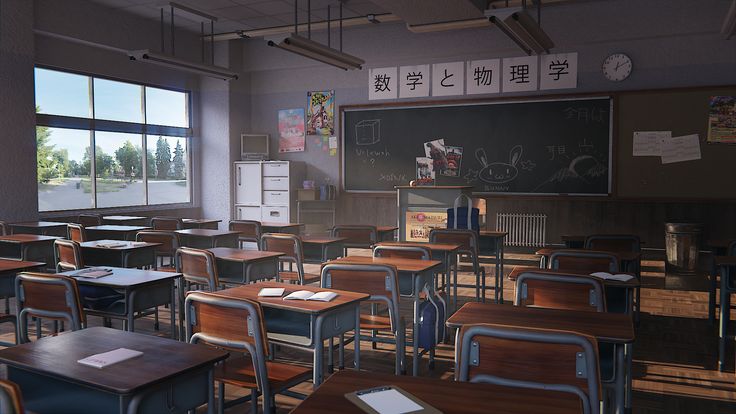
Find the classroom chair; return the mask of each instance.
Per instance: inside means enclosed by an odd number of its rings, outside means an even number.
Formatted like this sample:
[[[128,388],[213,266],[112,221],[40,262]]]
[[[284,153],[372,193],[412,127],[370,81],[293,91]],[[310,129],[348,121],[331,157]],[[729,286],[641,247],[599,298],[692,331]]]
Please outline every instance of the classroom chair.
[[[429,236],[429,243],[441,243],[458,244],[462,247],[457,251],[458,256],[466,256],[471,262],[471,267],[457,266],[457,271],[470,271],[475,275],[476,279],[475,285],[463,284],[458,284],[457,277],[457,273],[455,273],[455,280],[453,281],[455,302],[457,305],[457,287],[468,287],[475,288],[476,296],[476,301],[480,301],[485,302],[486,294],[486,275],[484,267],[480,265],[478,243],[478,233],[472,230],[466,229],[431,229]],[[494,290],[502,295],[503,286],[502,283],[503,278],[500,274],[495,276],[495,286]],[[448,283],[451,276],[447,275]],[[482,290],[482,301],[480,294]]]
[[[489,324],[465,325],[460,332],[459,341],[456,345],[456,358],[458,370],[457,379],[461,381],[488,383],[504,386],[550,390],[574,394],[579,396],[584,414],[599,414],[601,410],[601,391],[596,338],[575,332]]]
[[[10,235],[11,233],[11,231],[9,225],[4,221],[0,221],[0,235],[4,236],[6,235]]]
[[[154,270],[176,272],[176,267],[175,258],[177,250],[180,246],[178,234],[172,231],[156,230],[144,230],[136,232],[136,241],[140,242],[157,243],[161,244],[154,248],[155,261]],[[169,259],[168,265],[164,265],[164,259]]]
[[[186,313],[186,336],[189,342],[195,344],[199,342],[229,350],[234,353],[229,358],[215,367],[214,379],[219,385],[218,391],[219,399],[218,412],[223,413],[225,409],[249,399],[252,405],[252,413],[258,413],[258,395],[263,395],[263,413],[271,413],[275,408],[275,395],[311,378],[311,369],[281,362],[269,361],[270,354],[262,309],[257,302],[244,299],[227,298],[204,292],[189,292],[186,297],[185,305]],[[225,384],[250,389],[250,397],[243,398],[225,403]]]
[[[340,335],[340,367],[344,365],[344,354],[343,349],[345,344],[356,341],[356,348],[361,340],[367,340],[373,343],[388,343],[395,344],[396,350],[395,373],[399,375],[406,372],[405,343],[406,332],[404,321],[400,314],[400,296],[398,282],[398,272],[395,266],[372,264],[374,265],[354,264],[328,264],[323,267],[321,273],[321,287],[327,289],[347,290],[371,295],[366,303],[385,305],[388,309],[388,316],[360,314],[360,328],[389,333],[393,339],[359,335],[351,341],[345,341],[344,335]],[[329,355],[332,355],[332,343],[330,343]]]
[[[40,319],[48,319],[58,322],[66,322],[71,330],[78,330],[86,326],[86,317],[81,304],[77,281],[73,278],[61,275],[53,275],[38,273],[22,272],[16,277],[15,285],[18,326],[17,335],[18,343],[29,343],[27,321],[28,316],[37,318],[37,336],[40,336]],[[55,331],[58,331],[58,324],[55,322]]]
[[[606,311],[604,287],[600,280],[592,276],[542,273],[530,271],[521,273],[516,280],[514,305],[546,308],[602,312]]]
[[[219,288],[220,284],[218,275],[215,255],[211,251],[185,247],[181,247],[176,250],[175,261],[177,268],[177,272],[182,273],[184,281],[189,285],[204,286],[208,291],[213,292]]]
[[[431,251],[425,247],[419,246],[401,246],[383,245],[373,247],[373,257],[402,258],[406,259],[427,260],[431,260]],[[405,296],[414,294],[414,288],[410,278],[400,279],[399,280],[399,287],[401,294]]]
[[[244,243],[255,243],[257,248],[259,248],[262,234],[262,227],[260,221],[250,220],[231,220],[229,223],[229,231],[236,231],[240,232],[238,240],[240,247],[244,247]]]
[[[87,241],[87,237],[85,227],[83,224],[69,223],[67,226],[67,239],[81,243]]]
[[[309,284],[320,281],[320,275],[310,274],[304,272],[304,258],[302,241],[300,237],[292,234],[272,233],[266,233],[261,236],[261,243],[260,250],[265,251],[283,253],[284,255],[279,257],[279,280],[290,283],[296,283],[300,285]],[[283,270],[286,263],[289,263],[289,270]]]
[[[54,241],[54,249],[56,272],[62,272],[72,270],[76,270],[84,268],[83,260],[81,252],[81,248],[79,243],[71,240],[58,239]]]
[[[102,215],[98,214],[88,213],[83,213],[78,215],[77,219],[77,223],[85,227],[99,226],[103,224],[103,219]]]
[[[22,394],[19,386],[11,381],[4,380],[0,380],[0,413],[9,414],[25,414],[23,403]]]
[[[344,256],[348,256],[348,248],[354,248],[371,249],[377,242],[377,230],[376,226],[368,225],[337,225],[332,228],[331,233],[331,237],[344,237],[347,239],[343,241],[344,251],[343,250]]]
[[[584,272],[588,273],[599,272],[608,272],[613,273],[619,271],[619,257],[614,253],[602,251],[566,249],[552,252],[549,259],[549,269],[555,269]]]
[[[586,237],[584,249],[615,252],[641,252],[641,242],[639,236],[630,234],[594,234]],[[627,268],[621,270],[633,273],[641,283],[641,259],[632,264],[627,264]],[[634,317],[637,324],[639,320],[641,299],[641,290],[640,286],[635,289],[635,300]]]
[[[162,230],[171,231],[180,230],[184,228],[183,219],[176,217],[164,217],[160,216],[151,218],[151,227],[155,230]]]

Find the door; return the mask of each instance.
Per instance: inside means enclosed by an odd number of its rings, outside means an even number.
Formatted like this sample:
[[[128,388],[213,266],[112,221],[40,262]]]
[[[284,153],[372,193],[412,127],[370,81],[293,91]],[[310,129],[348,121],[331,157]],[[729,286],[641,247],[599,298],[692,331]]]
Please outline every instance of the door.
[[[235,193],[235,204],[244,205],[261,205],[262,190],[261,165],[258,161],[251,163],[235,163],[235,185],[236,189]]]

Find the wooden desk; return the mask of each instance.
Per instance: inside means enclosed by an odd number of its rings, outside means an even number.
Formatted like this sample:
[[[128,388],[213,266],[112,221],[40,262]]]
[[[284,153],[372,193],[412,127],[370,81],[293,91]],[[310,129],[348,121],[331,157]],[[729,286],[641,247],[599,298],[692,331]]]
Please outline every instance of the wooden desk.
[[[62,335],[46,337],[34,342],[0,350],[0,362],[8,364],[8,379],[20,385],[26,408],[41,413],[72,413],[82,414],[146,412],[183,412],[206,403],[210,414],[214,413],[214,398],[213,365],[227,357],[228,352],[199,345],[193,345],[149,335],[144,335],[100,327],[94,327],[81,330],[66,332]],[[144,355],[101,369],[86,366],[75,362],[91,355],[116,349],[121,347],[141,351]]]
[[[342,371],[333,375],[318,389],[309,396],[293,410],[291,414],[322,414],[329,413],[352,414],[365,414],[362,410],[345,398],[345,394],[356,391],[386,385],[395,385],[446,414],[482,414],[493,413],[516,414],[542,413],[549,414],[582,414],[582,408],[579,398],[568,393],[507,387],[427,378],[416,378],[364,372]]]
[[[736,291],[736,283],[732,281],[734,277],[731,273],[731,268],[736,265],[736,256],[716,256],[714,268],[720,270],[720,299],[719,322],[719,338],[718,367],[719,371],[724,371],[726,342],[729,336],[728,331],[730,318],[731,300],[730,295]],[[717,278],[715,272],[712,276],[713,279]]]
[[[113,225],[101,225],[99,226],[93,226],[85,228],[88,240],[134,240],[137,232],[139,231],[151,229],[150,227],[144,226]]]
[[[47,263],[54,263],[53,242],[61,237],[32,234],[14,234],[12,235],[0,236],[0,257],[12,259],[18,259],[26,261],[31,260],[36,260],[43,261]]]
[[[496,304],[468,302],[447,320],[447,327],[458,329],[465,325],[483,323],[497,324],[513,327],[526,327],[572,331],[593,336],[600,342],[605,342],[613,344],[615,348],[615,357],[616,371],[624,375],[616,375],[616,406],[619,413],[623,413],[627,393],[631,393],[631,358],[626,356],[624,350],[628,348],[629,357],[635,336],[632,318],[628,315],[615,313],[601,312],[587,312],[541,308],[512,306]],[[456,345],[461,342],[456,338]],[[457,361],[455,371],[458,372]]]
[[[155,266],[156,262],[155,253],[155,248],[162,243],[132,242],[123,242],[115,240],[96,240],[87,242],[80,243],[83,260],[86,266],[110,266],[126,268],[133,268],[151,266]],[[127,243],[123,246],[115,247],[106,247],[100,246],[100,244],[111,243]]]
[[[22,233],[46,235],[54,235],[64,237],[66,236],[67,223],[46,221],[37,221],[33,222],[9,223],[13,233]]]
[[[311,350],[313,354],[313,382],[315,388],[321,384],[323,376],[322,354],[324,341],[354,330],[359,337],[360,315],[360,302],[369,298],[367,294],[330,289],[339,295],[329,302],[292,300],[288,301],[278,298],[259,297],[257,292],[266,287],[284,287],[285,295],[298,290],[308,290],[314,292],[324,291],[325,289],[308,285],[302,286],[273,282],[260,282],[219,291],[217,295],[235,298],[245,298],[259,302],[264,309],[269,341],[287,346]],[[360,370],[360,350],[359,341],[355,341],[355,368]],[[284,332],[276,332],[271,329],[277,326],[284,328]],[[266,312],[269,308],[281,312]]]
[[[639,261],[641,257],[641,252],[619,252],[598,250],[578,249],[564,249],[544,248],[536,251],[535,254],[541,256],[540,267],[547,267],[546,263],[551,255],[555,252],[581,252],[585,253],[594,252],[598,252],[609,253],[618,257],[620,263],[620,268],[625,269],[626,267],[624,262],[632,262]]]
[[[208,229],[217,230],[218,228],[218,224],[223,221],[219,219],[197,219],[183,218],[182,221],[184,225],[184,229],[191,229],[195,228],[202,229]]]
[[[284,233],[299,234],[302,223],[290,223],[268,222],[261,222],[262,233]]]
[[[124,225],[143,225],[150,224],[150,218],[148,217],[139,216],[117,215],[111,215],[107,216],[103,216],[103,224]]]
[[[235,248],[218,247],[207,249],[214,253],[217,259],[217,267],[220,281],[224,283],[231,283],[244,284],[264,279],[275,278],[278,276],[278,257],[285,255],[282,253],[239,249]]]
[[[394,234],[397,229],[398,231],[398,226],[377,226],[376,229],[378,242],[387,241],[392,241],[396,239]]]
[[[416,340],[419,330],[419,309],[421,292],[426,289],[428,293],[427,298],[436,306],[441,306],[447,309],[443,300],[435,291],[434,275],[437,269],[442,265],[442,261],[395,258],[377,258],[365,256],[348,256],[326,262],[326,264],[382,264],[395,266],[399,273],[399,287],[401,295],[412,297],[414,302],[413,313],[412,339]],[[422,354],[412,341],[407,340],[405,345],[413,347],[413,376],[418,375],[419,358]],[[430,363],[434,358],[434,349],[430,349]]]
[[[578,270],[554,269],[556,270],[548,269],[542,269],[531,266],[515,266],[509,274],[507,278],[511,281],[515,281],[520,274],[524,272],[531,272],[547,274],[569,274],[586,276],[590,276],[600,280],[606,288],[611,287],[620,287],[632,289],[640,286],[640,283],[635,274],[623,272],[616,272],[619,274],[627,274],[633,276],[633,279],[625,282],[611,279],[604,279],[593,276],[590,273]]]
[[[61,274],[74,277],[80,285],[101,286],[112,288],[124,294],[124,300],[103,311],[88,309],[84,309],[87,314],[124,320],[124,329],[134,332],[134,320],[138,317],[148,315],[146,311],[162,305],[171,304],[170,318],[172,338],[176,338],[176,301],[175,284],[183,276],[179,273],[131,269],[116,267],[109,267],[114,274],[98,278],[89,278],[73,276],[80,270],[65,271]],[[181,315],[182,310],[180,305],[179,310]]]
[[[504,231],[491,231],[481,230],[479,233],[479,254],[482,256],[493,256],[495,267],[496,282],[494,294],[497,303],[503,303],[503,287],[504,261],[505,238],[509,233]],[[485,291],[483,300],[485,300]]]
[[[343,251],[342,242],[348,239],[344,237],[314,236],[302,236],[301,238],[303,247],[304,259],[304,263],[320,264],[333,259],[340,257]]]
[[[240,233],[236,231],[204,229],[183,229],[175,232],[180,235],[181,241],[181,245],[194,248],[204,249],[218,247],[229,247],[234,248],[238,247],[238,238]]]

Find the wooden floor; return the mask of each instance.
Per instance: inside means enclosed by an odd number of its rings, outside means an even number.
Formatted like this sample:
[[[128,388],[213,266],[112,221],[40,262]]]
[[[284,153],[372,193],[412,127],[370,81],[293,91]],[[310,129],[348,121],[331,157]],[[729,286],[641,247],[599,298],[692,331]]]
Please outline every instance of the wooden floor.
[[[702,289],[703,283],[693,283],[664,276],[661,260],[646,260],[643,264],[642,314],[634,349],[633,412],[642,414],[665,413],[669,414],[700,413],[736,414],[736,375],[734,371],[734,355],[733,340],[729,342],[727,365],[727,372],[717,372],[717,328],[707,323],[707,294]],[[364,370],[388,373],[393,373],[394,355],[389,346],[379,344],[379,349],[373,350],[367,342],[361,347],[361,364]],[[451,380],[453,373],[453,346],[444,344],[439,346],[435,369],[429,372],[426,356],[420,368],[420,375]],[[160,331],[153,331],[152,318],[135,323],[138,331],[163,336],[168,335],[168,311],[162,310]],[[311,362],[311,354],[283,349],[277,354],[278,358],[306,365]],[[535,264],[535,255],[507,254],[506,273],[515,264]],[[294,398],[277,396],[278,413],[288,412],[300,401]],[[12,341],[11,324],[0,325],[0,340]],[[474,292],[470,289],[460,289],[461,301],[474,300]],[[231,414],[249,412],[249,405],[241,405],[226,411]],[[513,284],[506,283],[504,295],[507,301],[513,299]],[[292,390],[308,394],[311,390],[311,383],[304,383]],[[226,395],[228,399],[246,394],[239,390],[228,388]],[[411,303],[407,301],[401,306],[406,315],[411,315]],[[91,317],[88,323],[92,326],[102,324],[100,319]],[[352,353],[348,348],[345,360],[352,361]],[[486,266],[486,271],[492,276],[493,266]],[[687,290],[684,286],[697,286],[697,290]],[[470,274],[461,277],[471,282]],[[693,282],[697,281],[697,276],[691,276]],[[4,377],[4,366],[0,373]]]

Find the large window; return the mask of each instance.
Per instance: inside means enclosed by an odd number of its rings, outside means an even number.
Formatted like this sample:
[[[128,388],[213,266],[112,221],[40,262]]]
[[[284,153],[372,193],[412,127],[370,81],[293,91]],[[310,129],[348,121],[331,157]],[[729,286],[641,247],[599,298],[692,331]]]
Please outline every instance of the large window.
[[[190,145],[189,93],[158,88],[41,68],[36,68],[37,158],[39,210],[48,211],[185,203],[191,202],[191,194],[189,149]]]

